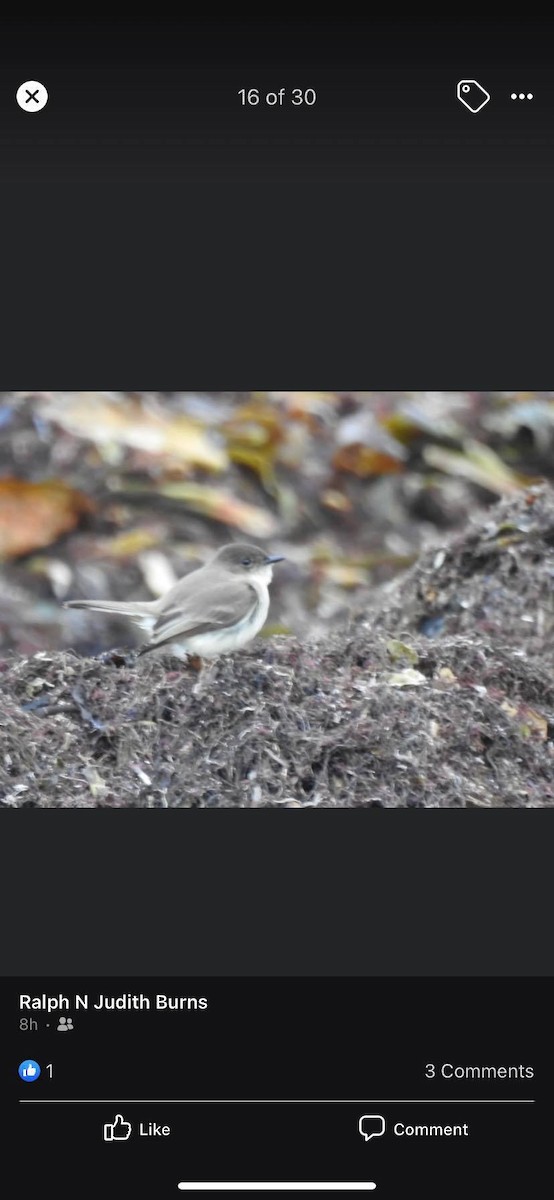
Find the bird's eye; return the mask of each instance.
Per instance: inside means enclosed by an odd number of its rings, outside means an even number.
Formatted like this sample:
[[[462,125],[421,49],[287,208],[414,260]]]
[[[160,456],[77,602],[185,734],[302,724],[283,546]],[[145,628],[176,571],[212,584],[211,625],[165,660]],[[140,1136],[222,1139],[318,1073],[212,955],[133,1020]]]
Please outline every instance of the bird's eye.
[[[243,566],[248,567],[251,565],[251,559],[247,557],[246,557],[241,560]]]

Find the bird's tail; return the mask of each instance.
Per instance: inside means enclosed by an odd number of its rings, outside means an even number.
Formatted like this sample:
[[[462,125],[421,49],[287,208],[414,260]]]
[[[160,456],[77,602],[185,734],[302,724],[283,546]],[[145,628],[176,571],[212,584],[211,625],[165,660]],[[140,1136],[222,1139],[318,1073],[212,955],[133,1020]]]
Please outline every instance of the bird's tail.
[[[154,604],[148,601],[140,602],[125,602],[97,600],[74,600],[65,602],[64,607],[69,608],[86,609],[103,612],[114,612],[140,620],[142,618],[154,618]]]

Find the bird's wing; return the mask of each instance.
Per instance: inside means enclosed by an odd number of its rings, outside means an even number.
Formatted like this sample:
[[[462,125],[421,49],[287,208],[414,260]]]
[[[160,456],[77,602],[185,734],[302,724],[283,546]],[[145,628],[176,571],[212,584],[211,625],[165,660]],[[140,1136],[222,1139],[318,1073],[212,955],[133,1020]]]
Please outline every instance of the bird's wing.
[[[246,582],[228,580],[212,583],[208,579],[193,592],[183,596],[160,614],[152,630],[148,645],[145,649],[155,648],[167,641],[190,638],[200,634],[218,631],[235,625],[253,611],[259,602],[256,590]]]

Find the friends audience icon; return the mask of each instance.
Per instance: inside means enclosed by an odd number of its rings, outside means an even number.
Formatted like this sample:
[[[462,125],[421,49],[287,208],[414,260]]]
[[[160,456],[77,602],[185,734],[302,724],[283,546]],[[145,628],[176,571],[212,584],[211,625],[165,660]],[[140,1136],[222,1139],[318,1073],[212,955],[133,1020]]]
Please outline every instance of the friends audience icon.
[[[57,1032],[64,1032],[73,1030],[74,1028],[73,1022],[71,1017],[60,1016],[59,1021],[57,1027]]]

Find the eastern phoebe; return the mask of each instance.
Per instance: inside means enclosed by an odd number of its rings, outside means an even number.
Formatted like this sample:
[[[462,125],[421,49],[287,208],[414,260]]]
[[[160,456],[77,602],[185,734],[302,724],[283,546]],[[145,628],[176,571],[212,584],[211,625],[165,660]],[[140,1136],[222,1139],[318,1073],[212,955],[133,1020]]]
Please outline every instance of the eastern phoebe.
[[[96,600],[78,600],[66,602],[65,607],[89,609],[126,615],[150,634],[149,641],[138,653],[160,650],[180,658],[192,655],[210,659],[239,649],[256,636],[266,621],[269,605],[268,585],[271,581],[273,564],[282,560],[283,556],[269,555],[255,546],[243,543],[225,545],[202,567],[195,570],[180,580],[162,597],[154,601],[121,602]]]

